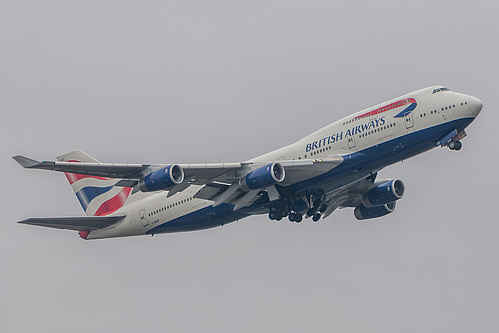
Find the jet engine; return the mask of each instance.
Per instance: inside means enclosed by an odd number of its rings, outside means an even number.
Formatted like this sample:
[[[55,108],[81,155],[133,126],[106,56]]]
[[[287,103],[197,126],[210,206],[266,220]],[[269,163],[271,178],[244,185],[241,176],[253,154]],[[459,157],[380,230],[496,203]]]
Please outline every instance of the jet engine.
[[[285,179],[285,171],[283,166],[279,163],[272,163],[265,166],[259,168],[251,172],[244,177],[240,179],[239,184],[242,190],[246,191],[264,188],[281,182]]]
[[[154,171],[146,176],[140,180],[139,185],[141,192],[148,192],[162,190],[166,190],[171,188],[176,185],[180,184],[184,179],[184,173],[182,168],[178,165],[174,164],[175,165],[170,165]]]
[[[373,188],[363,195],[362,201],[365,207],[373,207],[385,205],[395,201],[403,197],[405,191],[405,187],[404,183],[400,180],[396,179],[392,179],[381,184]]]
[[[393,202],[379,206],[373,207],[367,207],[362,204],[354,209],[354,213],[355,217],[359,220],[371,219],[384,216],[394,211],[396,207],[396,202]]]

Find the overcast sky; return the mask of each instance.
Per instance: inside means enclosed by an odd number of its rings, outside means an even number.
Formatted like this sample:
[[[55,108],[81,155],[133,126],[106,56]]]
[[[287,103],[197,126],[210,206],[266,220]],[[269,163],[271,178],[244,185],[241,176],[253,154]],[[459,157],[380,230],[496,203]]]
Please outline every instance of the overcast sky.
[[[497,332],[499,328],[499,256],[497,204],[497,151],[499,28],[497,17],[499,5],[492,1],[331,1],[98,1],[0,1],[0,165],[4,189],[0,194],[3,217],[0,224],[0,331],[5,332],[77,332],[100,331],[131,332],[167,330],[174,332]],[[84,214],[63,174],[23,169],[10,158],[18,154],[47,160],[78,147],[103,162],[151,163],[238,162],[286,145],[348,114],[411,91],[438,83],[477,97],[485,103],[480,117],[469,127],[461,152],[437,149],[381,171],[382,178],[401,178],[408,188],[395,213],[378,220],[358,222],[350,209],[340,210],[318,224],[307,220],[300,224],[269,221],[266,216],[253,217],[219,228],[196,232],[83,242],[77,233],[15,224],[28,217],[79,216]]]

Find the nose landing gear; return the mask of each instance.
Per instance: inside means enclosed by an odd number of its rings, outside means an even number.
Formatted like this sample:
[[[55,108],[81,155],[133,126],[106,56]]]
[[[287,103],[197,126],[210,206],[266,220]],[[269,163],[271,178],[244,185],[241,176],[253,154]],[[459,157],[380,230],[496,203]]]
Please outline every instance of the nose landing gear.
[[[462,148],[462,143],[459,141],[450,141],[447,145],[449,149],[458,151],[459,150]]]

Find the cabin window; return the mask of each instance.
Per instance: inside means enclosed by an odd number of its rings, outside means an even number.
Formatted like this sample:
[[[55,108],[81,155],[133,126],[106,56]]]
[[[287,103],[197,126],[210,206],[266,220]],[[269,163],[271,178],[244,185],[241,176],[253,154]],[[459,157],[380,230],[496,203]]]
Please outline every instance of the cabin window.
[[[439,89],[434,89],[433,92],[433,94],[443,91],[452,91],[451,89],[447,88],[437,88]]]

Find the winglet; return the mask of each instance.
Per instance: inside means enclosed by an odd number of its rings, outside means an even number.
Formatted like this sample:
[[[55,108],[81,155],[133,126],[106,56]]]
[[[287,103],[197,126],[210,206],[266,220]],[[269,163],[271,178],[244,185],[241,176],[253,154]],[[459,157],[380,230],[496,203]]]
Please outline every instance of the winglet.
[[[13,159],[25,168],[31,168],[36,166],[40,164],[40,162],[20,155],[16,155],[18,156],[14,156]]]

